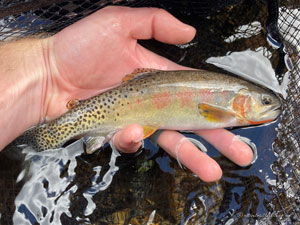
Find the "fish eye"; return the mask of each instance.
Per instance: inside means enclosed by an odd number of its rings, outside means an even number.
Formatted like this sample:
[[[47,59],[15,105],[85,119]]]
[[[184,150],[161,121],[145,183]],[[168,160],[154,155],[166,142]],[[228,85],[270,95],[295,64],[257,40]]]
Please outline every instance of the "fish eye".
[[[270,96],[265,95],[263,96],[262,97],[262,104],[264,105],[268,105],[272,104],[272,100]]]

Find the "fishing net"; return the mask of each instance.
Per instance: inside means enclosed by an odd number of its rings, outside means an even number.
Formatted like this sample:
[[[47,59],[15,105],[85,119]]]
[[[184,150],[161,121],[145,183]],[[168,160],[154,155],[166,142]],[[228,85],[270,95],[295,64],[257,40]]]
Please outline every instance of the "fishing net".
[[[251,1],[247,0],[217,0],[213,1],[205,0],[89,0],[82,1],[50,0],[1,0],[0,5],[0,38],[3,42],[18,38],[41,34],[51,35],[84,17],[108,5],[118,5],[136,7],[157,7],[166,9],[179,19],[195,27],[197,31],[195,39],[188,45],[170,46],[153,40],[139,41],[143,46],[182,65],[219,71],[216,67],[206,62],[208,58],[229,55],[234,52],[239,52],[248,50],[259,51],[271,62],[276,78],[280,84],[288,77],[287,98],[283,101],[284,109],[281,119],[272,127],[272,131],[265,128],[256,128],[263,130],[259,148],[267,141],[273,150],[259,154],[265,167],[255,167],[260,161],[247,168],[239,168],[220,156],[216,156],[224,171],[223,179],[215,184],[205,184],[196,180],[187,172],[175,173],[176,178],[172,179],[165,174],[164,179],[156,178],[163,175],[153,168],[143,176],[136,175],[136,180],[131,180],[127,189],[142,188],[136,184],[143,181],[153,188],[140,196],[152,194],[152,198],[144,197],[148,205],[143,208],[139,206],[138,211],[144,211],[145,214],[156,208],[162,221],[168,224],[182,223],[187,220],[189,224],[209,223],[214,224],[280,224],[284,223],[288,224],[300,222],[300,170],[299,166],[300,142],[300,69],[299,65],[300,33],[300,3],[296,0],[284,0],[280,1],[264,0]],[[96,224],[122,224],[126,221],[134,224],[147,223],[137,219],[143,213],[133,215],[132,211],[138,204],[143,205],[142,200],[136,200],[135,204],[128,204],[128,201],[134,202],[134,193],[123,193],[124,190],[112,187],[109,193],[105,192],[98,198],[103,199],[108,196],[112,205],[109,210],[103,206],[98,206],[105,215],[100,218],[94,215],[91,221]],[[14,200],[23,183],[15,183],[20,169],[20,165],[0,156],[0,218],[1,224],[11,224],[13,214],[15,210]],[[61,219],[65,225],[79,223],[75,218],[76,206],[78,211],[82,203],[75,195],[72,209],[73,220],[64,215]],[[178,189],[170,188],[159,196],[159,185],[167,187],[171,184]],[[154,203],[166,196],[178,203]],[[269,132],[273,132],[276,127],[275,140],[268,140]],[[115,178],[121,184],[129,174]],[[254,168],[262,168],[265,172],[264,176],[258,176],[259,170]],[[132,174],[137,170],[129,166]],[[179,197],[185,199],[184,203],[180,201]],[[164,157],[160,155],[156,159]],[[120,201],[116,202],[117,197]]]

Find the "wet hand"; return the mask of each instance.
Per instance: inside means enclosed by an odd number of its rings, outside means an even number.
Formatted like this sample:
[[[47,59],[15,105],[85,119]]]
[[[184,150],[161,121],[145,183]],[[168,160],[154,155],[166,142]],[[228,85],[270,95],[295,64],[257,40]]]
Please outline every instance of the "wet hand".
[[[44,43],[45,47],[49,51],[44,55],[48,56],[46,60],[49,68],[50,74],[47,81],[46,106],[44,117],[51,119],[55,118],[67,111],[66,104],[70,99],[86,99],[96,95],[121,83],[124,76],[130,73],[137,68],[152,68],[164,70],[172,70],[186,68],[170,61],[146,49],[137,43],[137,39],[149,39],[154,38],[159,41],[171,44],[183,44],[192,40],[195,34],[194,28],[181,22],[165,11],[156,8],[106,7],[66,28],[52,37],[45,39]]]
[[[216,161],[200,150],[183,135],[175,131],[166,130],[162,132],[159,136],[157,141],[159,146],[160,146],[172,156],[180,161],[185,166],[197,175],[202,181],[211,182],[220,179],[222,175],[222,171],[219,165]],[[199,135],[214,146],[217,149],[226,157],[235,163],[241,166],[246,166],[250,164],[253,158],[253,153],[249,146],[243,142],[236,136],[230,132],[224,129],[217,129],[213,130],[203,130],[194,132]],[[134,153],[140,148],[141,144],[140,140],[143,138],[143,128],[138,125],[131,125],[116,134],[114,140],[116,148],[126,153]]]

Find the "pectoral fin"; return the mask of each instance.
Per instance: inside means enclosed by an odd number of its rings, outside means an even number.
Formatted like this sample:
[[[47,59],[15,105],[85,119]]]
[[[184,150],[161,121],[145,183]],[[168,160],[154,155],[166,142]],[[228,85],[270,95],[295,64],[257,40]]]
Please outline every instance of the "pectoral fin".
[[[203,103],[198,105],[199,113],[206,119],[211,122],[224,122],[229,121],[235,117],[235,115],[231,112],[230,112],[225,109],[208,104]]]
[[[87,154],[91,154],[95,152],[95,151],[103,146],[106,141],[106,137],[100,136],[96,136],[98,137],[84,137],[85,149],[85,150]]]
[[[155,72],[159,71],[159,70],[148,68],[139,68],[135,69],[132,73],[125,75],[125,77],[123,77],[122,82],[123,83],[133,79],[144,75],[151,72]]]

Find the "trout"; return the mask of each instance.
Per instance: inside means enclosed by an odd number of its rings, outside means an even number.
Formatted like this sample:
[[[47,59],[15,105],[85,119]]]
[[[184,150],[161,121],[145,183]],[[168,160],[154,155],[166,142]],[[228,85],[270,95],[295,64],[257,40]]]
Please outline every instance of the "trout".
[[[144,129],[144,138],[148,137],[158,129],[181,130],[189,130],[210,129],[261,124],[272,121],[277,118],[280,113],[281,103],[277,95],[265,88],[256,85],[250,82],[233,76],[202,70],[168,71],[141,70],[126,76],[123,83],[119,86],[89,99],[79,101],[76,106],[59,118],[44,124],[29,129],[21,136],[11,143],[15,145],[22,146],[29,146],[38,151],[60,148],[68,141],[75,138],[84,137],[86,142],[86,152],[91,153],[98,149],[112,137],[114,133],[130,124],[139,123]]]

